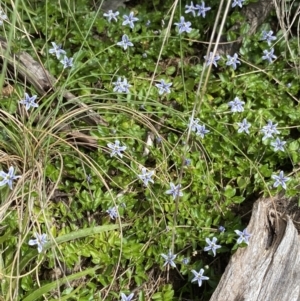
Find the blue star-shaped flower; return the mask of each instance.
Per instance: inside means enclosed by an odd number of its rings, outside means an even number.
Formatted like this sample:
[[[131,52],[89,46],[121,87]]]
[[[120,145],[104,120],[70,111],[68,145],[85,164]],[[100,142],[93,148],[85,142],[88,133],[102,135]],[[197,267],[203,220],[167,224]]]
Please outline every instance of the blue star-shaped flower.
[[[248,246],[249,244],[249,239],[251,236],[252,235],[247,232],[247,229],[242,230],[244,231],[235,230],[236,233],[239,237],[237,241],[238,244],[242,244],[240,243],[245,242]]]
[[[65,69],[69,67],[72,67],[73,65],[73,58],[69,58],[66,56],[64,56],[64,57],[60,62],[63,64],[64,68]]]
[[[166,256],[166,254],[161,254],[161,256],[165,259],[165,263],[164,263],[163,267],[167,265],[169,265],[173,267],[176,267],[176,265],[174,261],[175,260],[177,255],[173,254],[171,251],[171,249]]]
[[[210,7],[205,7],[205,3],[202,1],[201,5],[197,4],[196,5],[196,10],[198,10],[197,16],[201,16],[201,14],[204,19],[206,15],[206,12],[210,10],[212,8]]]
[[[125,77],[123,81],[121,81],[121,77],[118,77],[117,81],[112,83],[115,86],[113,90],[114,92],[123,93],[129,93],[129,89],[131,86],[132,85],[128,84],[127,80]]]
[[[171,189],[168,190],[164,193],[172,195],[174,200],[175,200],[177,196],[179,197],[183,196],[183,194],[180,189],[181,189],[181,184],[179,184],[175,186],[174,183],[171,182],[170,185]]]
[[[266,40],[269,46],[271,46],[272,42],[273,41],[277,39],[276,36],[273,36],[273,31],[266,32],[268,31],[264,31],[262,32],[262,36],[261,40]]]
[[[127,296],[123,293],[121,293],[121,300],[119,301],[131,301],[134,295],[134,293],[131,293],[131,294]]]
[[[118,42],[117,45],[123,47],[124,51],[125,49],[126,51],[127,47],[132,47],[134,46],[132,42],[131,42],[126,34],[125,33],[122,37],[122,41]]]
[[[108,13],[105,13],[102,15],[108,19],[108,22],[111,22],[112,19],[116,21],[117,21],[117,17],[119,14],[119,13],[117,10],[115,13],[111,10],[109,10]]]
[[[284,172],[282,171],[280,171],[279,175],[272,175],[272,179],[276,180],[275,181],[273,185],[274,188],[277,188],[278,186],[282,186],[282,188],[286,190],[287,186],[286,187],[286,182],[291,178],[287,177],[284,177]]]
[[[116,92],[120,93],[124,92],[123,83],[121,80],[121,77],[118,77],[117,81],[112,83],[115,87],[114,87],[113,91]]]
[[[280,133],[277,129],[277,124],[272,124],[274,123],[270,120],[269,119],[267,125],[262,128],[261,131],[264,135],[262,139],[263,141],[267,139],[268,138],[273,138],[273,135],[280,134]]]
[[[174,23],[178,28],[179,34],[183,33],[184,32],[190,33],[192,29],[190,26],[191,26],[191,22],[187,21],[186,23],[185,20],[185,19],[182,15],[180,18],[180,22],[176,23]]]
[[[191,163],[191,159],[187,158],[184,159],[184,164],[185,166],[189,166]]]
[[[66,53],[62,48],[61,50],[61,45],[57,45],[55,42],[51,42],[51,43],[53,47],[54,48],[49,49],[49,53],[51,54],[55,54],[57,58],[58,59],[59,59],[61,55],[65,55]]]
[[[125,146],[120,146],[120,142],[119,140],[115,140],[115,143],[108,143],[107,145],[112,151],[110,155],[111,157],[117,155],[122,158],[123,156],[123,154],[121,152],[126,150],[127,147]]]
[[[185,8],[186,8],[185,13],[192,13],[195,18],[196,14],[196,8],[193,3],[192,1],[190,5],[186,5]]]
[[[225,232],[225,230],[226,230],[224,226],[219,226],[218,230],[220,230],[218,231],[222,233]]]
[[[263,60],[267,60],[270,63],[272,63],[274,58],[275,60],[277,57],[278,56],[274,55],[274,48],[271,48],[270,51],[266,50],[263,50],[264,55],[262,57]]]
[[[144,166],[142,169],[142,174],[138,175],[139,178],[143,181],[145,186],[149,186],[148,185],[149,182],[154,183],[153,179],[151,178],[154,174],[154,171],[153,170],[148,172],[146,168]]]
[[[241,9],[243,5],[243,2],[246,0],[233,0],[232,7],[234,7],[238,5]]]
[[[165,93],[169,93],[171,92],[170,88],[172,85],[172,83],[167,83],[162,79],[161,78],[160,83],[154,85],[159,89],[159,95],[161,95]]]
[[[190,259],[188,258],[183,258],[182,260],[182,264],[187,265],[190,261]]]
[[[37,233],[35,233],[35,235],[36,239],[33,239],[29,240],[28,244],[31,246],[36,245],[37,245],[38,251],[38,253],[41,253],[44,245],[47,241],[47,235],[45,234],[40,235]]]
[[[9,169],[8,173],[3,172],[5,171],[0,171],[0,177],[4,178],[0,181],[0,186],[3,186],[7,184],[10,188],[12,190],[13,179],[14,180],[15,180],[22,177],[20,176],[15,176],[14,168],[12,165]]]
[[[132,28],[133,30],[134,26],[134,22],[138,21],[139,19],[135,17],[134,18],[134,14],[135,13],[131,12],[130,13],[128,16],[126,15],[123,16],[124,21],[123,21],[122,25],[129,25],[131,29]]]
[[[118,211],[116,206],[111,208],[110,208],[107,210],[106,211],[109,215],[112,220],[113,218],[113,220],[117,218],[118,218]]]
[[[195,132],[197,129],[197,127],[199,126],[198,122],[199,124],[199,120],[198,118],[192,119],[194,118],[190,118],[190,123],[191,131]]]
[[[238,55],[235,53],[233,56],[227,55],[227,59],[228,59],[226,63],[226,65],[231,66],[232,64],[233,69],[236,70],[237,64],[241,64],[241,63],[238,59]]]
[[[38,105],[35,101],[37,97],[37,95],[35,95],[31,97],[26,93],[25,94],[25,99],[23,99],[18,103],[25,105],[25,109],[28,110],[31,108],[29,107],[38,107]]]
[[[205,125],[198,125],[196,131],[196,135],[201,136],[199,137],[204,138],[205,135],[210,132],[208,129],[206,129]]]
[[[208,238],[205,239],[207,244],[208,244],[204,249],[204,251],[210,251],[210,249],[213,253],[215,257],[216,255],[216,250],[222,247],[220,246],[222,245],[217,245],[216,242],[217,242],[217,238],[215,237],[214,236],[212,240],[211,240]]]
[[[205,269],[200,269],[200,271],[198,272],[194,270],[191,270],[191,271],[194,275],[195,277],[190,281],[193,282],[197,281],[198,282],[198,286],[201,287],[202,285],[202,281],[205,280],[209,280],[209,277],[205,276],[203,276],[204,270]]]
[[[206,66],[208,66],[212,64],[216,67],[217,67],[217,63],[220,58],[220,57],[217,53],[214,57],[213,54],[213,52],[210,52],[209,57],[205,56],[204,57],[205,61],[206,59]]]
[[[273,142],[271,142],[271,144],[274,148],[274,150],[276,153],[279,149],[279,151],[283,151],[284,153],[285,149],[284,151],[284,146],[286,143],[287,142],[282,140],[279,138],[275,138],[277,139]]]
[[[124,94],[125,93],[129,93],[129,89],[131,86],[127,81],[126,77],[125,79],[124,77],[122,84]]]
[[[242,112],[244,111],[244,107],[243,107],[245,103],[246,102],[242,101],[237,97],[235,97],[234,100],[229,102],[228,105],[230,108],[231,106],[231,112],[235,113],[236,112]]]
[[[249,129],[251,126],[251,124],[247,122],[246,118],[245,120],[244,118],[242,122],[239,122],[237,123],[239,127],[238,132],[238,133],[242,133],[244,132],[248,134],[249,134]]]

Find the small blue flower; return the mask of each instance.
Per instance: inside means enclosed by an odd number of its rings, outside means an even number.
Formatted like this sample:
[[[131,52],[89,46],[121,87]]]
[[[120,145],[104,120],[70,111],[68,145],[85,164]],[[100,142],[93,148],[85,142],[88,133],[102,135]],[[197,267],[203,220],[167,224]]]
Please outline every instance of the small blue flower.
[[[131,42],[126,34],[125,33],[122,37],[122,41],[118,42],[117,45],[123,47],[124,51],[125,49],[126,51],[127,47],[132,47],[134,46],[132,42]]]
[[[37,238],[35,239],[28,240],[30,241],[28,243],[30,246],[37,245],[38,249],[38,253],[41,253],[43,249],[44,244],[47,243],[47,235],[45,234],[40,235],[37,233],[34,234],[36,235],[33,235]]]
[[[204,270],[205,269],[200,269],[200,271],[198,272],[194,270],[191,270],[191,271],[194,275],[195,277],[190,281],[193,282],[197,281],[198,282],[198,286],[201,287],[202,285],[202,281],[205,280],[209,280],[209,277],[205,276],[203,276]]]
[[[126,150],[127,147],[125,146],[120,146],[120,142],[119,140],[115,140],[115,141],[114,145],[113,143],[108,143],[107,145],[112,151],[110,155],[111,157],[117,155],[122,158],[123,156],[123,154],[121,152]]]
[[[273,41],[277,39],[276,36],[273,36],[273,31],[269,31],[269,32],[264,31],[262,32],[262,36],[261,40],[266,40],[269,46],[271,46],[272,42]]]
[[[240,243],[245,242],[248,246],[249,244],[249,239],[251,236],[252,235],[247,232],[247,229],[244,229],[242,232],[238,230],[235,230],[235,232],[239,237],[237,241],[238,244],[242,244]]]
[[[112,207],[105,211],[109,214],[109,215],[112,220],[113,218],[113,220],[117,218],[118,218],[118,210],[116,206],[114,207]]]
[[[210,52],[209,57],[205,56],[204,57],[205,61],[206,59],[206,66],[208,66],[212,64],[216,67],[217,67],[217,63],[220,58],[220,57],[217,53],[214,57],[213,54],[213,52]]]
[[[121,300],[119,301],[131,301],[134,295],[134,293],[131,293],[131,294],[127,296],[123,293],[121,293]]]
[[[178,27],[179,33],[180,34],[184,32],[190,33],[192,29],[190,26],[191,26],[191,22],[187,21],[186,23],[185,20],[185,19],[182,15],[180,18],[180,22],[176,23],[173,23]]]
[[[196,14],[196,8],[193,3],[192,1],[190,5],[185,5],[186,11],[185,9],[185,13],[192,13],[195,18]]]
[[[182,261],[183,264],[186,265],[190,262],[190,259],[188,258],[183,258]]]
[[[274,48],[271,48],[270,51],[266,50],[263,50],[264,55],[262,57],[263,60],[267,60],[270,63],[272,63],[274,58],[275,60],[277,57],[278,56],[274,55]]]
[[[115,86],[113,90],[114,92],[123,93],[129,93],[129,89],[131,86],[132,85],[128,84],[127,80],[125,77],[123,81],[121,81],[121,77],[118,77],[117,81],[112,83]]]
[[[181,189],[181,184],[179,184],[175,186],[174,183],[171,182],[170,185],[171,189],[168,190],[164,193],[172,195],[174,200],[177,196],[179,197],[183,196],[183,194],[180,189]]]
[[[184,164],[185,166],[189,166],[191,163],[191,159],[187,158],[184,159]]]
[[[242,101],[237,97],[235,97],[234,100],[229,102],[228,105],[230,108],[231,106],[231,112],[235,113],[236,112],[242,112],[244,111],[244,107],[243,107],[245,103],[246,102]]]
[[[273,142],[271,142],[271,144],[274,148],[274,151],[277,152],[279,150],[284,152],[285,150],[284,151],[284,146],[286,143],[287,142],[279,139],[281,138],[275,138],[277,139]]]
[[[234,7],[238,5],[241,9],[245,0],[233,0],[232,7]]]
[[[128,24],[132,30],[134,27],[134,22],[138,21],[139,19],[135,17],[134,18],[134,14],[135,13],[131,12],[130,13],[128,16],[126,15],[123,16],[124,21],[123,21],[122,25],[126,25]]]
[[[215,237],[214,236],[212,240],[211,240],[208,238],[205,239],[207,244],[208,244],[204,249],[204,251],[210,251],[210,249],[213,253],[215,257],[216,255],[216,250],[222,247],[220,246],[222,245],[217,245],[216,242],[217,242],[217,238]]]
[[[199,123],[199,119],[198,118],[194,119],[190,118],[190,124],[189,126],[191,127],[191,131],[196,132],[196,135],[201,136],[199,137],[204,138],[205,135],[210,132],[210,131],[206,129],[205,125],[201,125],[197,123]]]
[[[280,133],[277,129],[277,124],[272,124],[274,123],[270,120],[269,119],[267,125],[262,128],[261,131],[264,135],[262,139],[263,141],[267,139],[268,138],[273,138],[273,135],[280,134]]]
[[[4,178],[0,181],[0,186],[3,186],[7,184],[10,188],[12,190],[13,179],[14,180],[15,180],[22,177],[20,176],[15,176],[14,168],[12,165],[9,169],[8,173],[3,172],[5,171],[0,171],[0,177]]]
[[[232,58],[230,55],[227,55],[227,59],[228,59],[226,63],[226,65],[231,66],[232,64],[233,69],[236,70],[237,64],[241,64],[239,60],[238,59],[238,54],[237,56],[236,52]]]
[[[145,186],[149,186],[148,185],[149,182],[154,183],[153,179],[151,178],[154,174],[154,170],[147,172],[147,170],[144,166],[142,169],[142,174],[137,176],[143,181]]]
[[[174,261],[175,260],[177,255],[175,255],[170,251],[172,250],[170,250],[167,255],[163,254],[160,255],[165,259],[165,263],[164,263],[163,267],[169,264],[170,266],[175,267],[176,267],[176,265]]]
[[[162,79],[161,78],[160,83],[154,85],[159,89],[159,95],[161,95],[165,93],[167,93],[167,94],[171,92],[170,88],[172,85],[172,83],[167,83]]]
[[[119,13],[117,10],[114,14],[112,10],[109,10],[108,13],[105,13],[102,15],[108,19],[108,22],[111,22],[112,19],[116,21],[117,21],[117,17],[119,14]]]
[[[247,122],[246,118],[245,120],[244,118],[242,122],[239,122],[237,123],[239,127],[238,132],[238,133],[242,133],[244,132],[248,134],[249,134],[249,129],[251,126],[251,124]]]
[[[206,12],[210,10],[212,8],[210,7],[205,7],[205,3],[202,1],[201,5],[197,4],[196,5],[195,9],[198,10],[197,16],[201,16],[201,14],[204,19],[206,15]]]
[[[224,233],[226,230],[224,226],[219,226],[219,229],[218,227],[219,232]]]
[[[57,45],[55,42],[51,42],[51,43],[53,47],[54,48],[49,49],[49,53],[51,54],[55,54],[57,58],[58,59],[59,59],[61,55],[65,55],[66,53],[62,48],[61,50],[61,45]]]
[[[72,67],[73,65],[73,58],[69,58],[66,56],[64,56],[63,60],[59,61],[63,64],[64,68],[65,69],[69,67]]]
[[[287,177],[284,177],[284,172],[282,171],[280,171],[279,176],[276,175],[272,175],[272,179],[276,180],[275,181],[273,185],[274,188],[277,188],[278,186],[282,186],[282,188],[286,190],[287,186],[286,187],[286,182],[291,178]]]
[[[156,138],[156,142],[159,143],[161,143],[162,139],[161,137],[157,136]]]
[[[210,132],[208,129],[207,130],[205,125],[198,125],[197,128],[196,135],[202,137],[200,138],[204,138],[205,135]]]
[[[151,23],[151,21],[149,19],[146,23],[146,26],[149,27]]]
[[[37,97],[37,95],[35,95],[31,97],[26,93],[25,94],[25,99],[23,99],[18,103],[25,105],[25,109],[28,110],[31,108],[29,107],[38,107],[38,105],[35,101]]]
[[[2,9],[0,9],[0,26],[4,25],[3,24],[3,21],[7,19],[8,18],[6,14],[4,13]]]
[[[199,126],[198,122],[199,124],[199,119],[197,118],[194,119],[190,118],[190,123],[191,131],[195,132],[197,129],[197,127]]]
[[[118,77],[117,81],[112,83],[115,87],[114,87],[113,91],[116,92],[120,93],[124,92],[123,83],[121,80],[121,77]]]
[[[92,181],[92,176],[90,174],[86,176],[86,181],[89,183],[93,182]]]
[[[131,86],[127,81],[126,77],[125,79],[124,77],[122,84],[124,94],[125,93],[129,93],[129,89]]]

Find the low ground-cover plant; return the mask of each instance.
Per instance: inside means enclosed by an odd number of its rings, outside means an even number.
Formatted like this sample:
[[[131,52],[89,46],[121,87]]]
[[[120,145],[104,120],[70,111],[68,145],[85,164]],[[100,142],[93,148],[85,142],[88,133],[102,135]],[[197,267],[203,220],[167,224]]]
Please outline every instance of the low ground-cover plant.
[[[243,18],[238,10],[248,1],[232,1],[229,12],[224,6],[221,10],[227,24],[222,28],[222,18],[216,19],[219,2],[164,1],[145,4],[103,12],[100,7],[94,8],[89,1],[81,0],[74,5],[68,1],[57,3],[48,1],[33,3],[22,1],[2,7],[2,35],[12,42],[12,51],[26,51],[41,62],[57,80],[54,90],[41,97],[31,86],[2,71],[2,82],[10,80],[16,92],[1,101],[1,210],[2,278],[1,295],[8,300],[178,300],[182,299],[207,300],[217,285],[230,255],[240,246],[245,248],[251,241],[251,234],[246,229],[250,211],[243,211],[260,195],[274,195],[282,190],[291,197],[296,194],[299,134],[297,129],[299,117],[296,72],[297,62],[294,55],[295,39],[285,38],[283,31],[265,22],[254,36],[245,36],[239,52],[231,55],[219,55],[208,42],[215,23],[231,41],[246,33],[243,25],[236,34],[229,31],[230,26]],[[60,129],[64,124],[75,130],[83,130],[97,140],[98,149],[85,148],[75,143]],[[109,125],[88,126],[82,117],[89,114],[92,108]],[[71,91],[86,108],[77,109],[75,101],[65,101],[62,96],[65,90]],[[292,51],[285,50],[288,44]]]

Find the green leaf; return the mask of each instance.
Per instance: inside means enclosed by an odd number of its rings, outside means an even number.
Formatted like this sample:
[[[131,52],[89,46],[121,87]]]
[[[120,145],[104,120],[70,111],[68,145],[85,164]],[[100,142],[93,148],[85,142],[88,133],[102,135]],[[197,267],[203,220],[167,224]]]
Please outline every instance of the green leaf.
[[[232,187],[229,185],[228,184],[225,188],[224,195],[228,198],[229,198],[233,197],[236,193],[236,189]]]
[[[233,202],[238,204],[242,203],[245,199],[243,196],[235,196],[230,200]]]
[[[166,74],[169,75],[171,75],[175,73],[176,71],[176,70],[175,66],[169,66],[166,70]]]

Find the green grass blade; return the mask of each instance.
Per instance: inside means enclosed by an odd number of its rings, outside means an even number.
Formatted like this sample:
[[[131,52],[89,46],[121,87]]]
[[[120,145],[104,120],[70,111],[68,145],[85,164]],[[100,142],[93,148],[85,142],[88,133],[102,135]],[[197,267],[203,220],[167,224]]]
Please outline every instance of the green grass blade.
[[[54,289],[57,289],[57,287],[67,282],[78,279],[79,278],[95,272],[100,267],[94,267],[96,268],[91,268],[68,276],[58,280],[45,285],[36,290],[32,293],[23,299],[23,301],[35,301],[39,299],[44,294]]]

